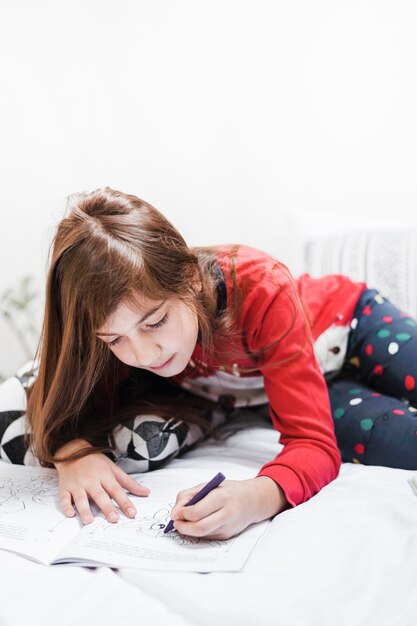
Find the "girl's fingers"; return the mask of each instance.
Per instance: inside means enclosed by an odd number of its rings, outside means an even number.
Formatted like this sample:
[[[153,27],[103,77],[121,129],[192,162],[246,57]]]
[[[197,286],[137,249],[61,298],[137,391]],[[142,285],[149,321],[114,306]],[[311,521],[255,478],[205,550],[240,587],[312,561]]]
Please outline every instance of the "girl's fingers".
[[[224,510],[220,509],[206,517],[197,521],[186,521],[180,520],[174,521],[174,528],[182,534],[197,537],[221,538],[221,529],[225,522],[224,515]]]
[[[67,517],[74,517],[76,507],[84,525],[90,523],[95,519],[90,508],[89,498],[93,500],[109,522],[117,522],[119,518],[120,508],[128,517],[136,517],[136,508],[126,495],[126,490],[137,496],[144,496],[149,495],[150,491],[147,487],[140,485],[135,479],[124,472],[112,461],[103,455],[95,454],[86,459],[79,460],[70,465],[71,471],[65,466],[58,466],[59,476],[59,496],[62,510]],[[115,505],[111,498],[115,500],[119,508]],[[71,496],[74,502],[74,508],[71,502]]]
[[[66,517],[74,517],[75,513],[74,507],[72,506],[71,499],[71,493],[67,490],[62,490],[64,491],[60,491],[60,503],[62,511]]]
[[[203,483],[186,490],[181,491],[177,494],[176,501],[174,506],[177,511],[178,506],[179,507],[183,506],[189,502],[195,494],[196,494],[208,483]]]
[[[77,509],[83,524],[87,524],[93,522],[94,518],[91,511],[87,494],[86,492],[80,492],[72,495],[76,509]]]
[[[128,517],[134,518],[137,512],[136,508],[126,495],[126,493],[119,483],[115,483],[107,485],[103,483],[103,486],[106,491],[113,499],[118,504],[120,508],[125,514]]]
[[[137,481],[127,474],[117,466],[115,464],[114,469],[114,474],[118,482],[127,490],[134,495],[144,496],[150,494],[151,490],[144,486],[139,484]]]
[[[88,493],[85,491],[74,493],[72,495],[74,504],[77,509],[83,524],[89,524],[95,520],[90,508],[89,496],[97,505],[109,522],[117,522],[119,518],[119,515],[109,496],[101,485],[91,489]]]
[[[107,521],[114,523],[119,520],[119,513],[111,500],[108,490],[101,485],[98,485],[88,491],[88,495],[96,504],[103,513]],[[88,501],[87,493],[85,499],[82,497],[78,499],[74,498],[82,520],[84,524],[91,522],[94,518],[91,513]],[[80,502],[82,508],[80,509],[77,502]]]
[[[114,500],[127,517],[134,518],[137,512],[136,508],[127,496],[125,491],[118,482],[107,483],[101,483],[101,485],[89,490],[88,494],[92,498],[109,522],[114,523],[119,520],[119,512],[112,501],[112,498]]]
[[[171,512],[171,518],[174,520],[197,521],[207,517],[224,507],[224,502],[222,497],[219,498],[219,492],[215,491],[210,493],[200,501],[193,505],[188,506],[179,504],[174,507]]]
[[[182,512],[185,506],[207,483],[200,483],[200,484],[180,492],[178,494],[171,512],[171,518],[174,519],[178,516],[182,518]],[[187,505],[187,510],[195,507],[200,505],[200,502],[207,501],[207,497],[211,495],[209,493],[205,498],[196,504],[192,504],[189,508]],[[212,509],[207,512],[211,513],[219,508],[218,506],[210,508]],[[217,495],[217,489],[216,492]]]

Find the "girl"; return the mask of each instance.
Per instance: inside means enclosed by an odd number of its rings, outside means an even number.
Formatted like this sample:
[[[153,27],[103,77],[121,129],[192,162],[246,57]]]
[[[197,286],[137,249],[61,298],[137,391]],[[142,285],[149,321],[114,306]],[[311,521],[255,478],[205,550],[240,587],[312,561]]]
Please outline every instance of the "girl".
[[[107,188],[71,197],[66,215],[57,228],[47,280],[45,312],[37,369],[21,373],[28,397],[27,409],[8,416],[2,429],[2,456],[13,462],[36,463],[58,469],[61,507],[67,516],[75,515],[72,500],[84,523],[91,522],[90,497],[111,522],[119,518],[111,497],[129,517],[136,512],[125,491],[144,496],[150,491],[141,486],[117,464],[136,472],[154,469],[208,434],[217,436],[215,427],[242,406],[267,407],[274,427],[280,432],[283,450],[250,480],[227,481],[194,506],[183,506],[203,485],[197,485],[179,493],[172,514],[178,532],[217,540],[232,537],[247,527],[306,501],[337,476],[341,461],[348,461],[413,469],[417,468],[416,406],[416,323],[373,289],[339,274],[316,279],[305,273],[295,281],[286,266],[263,252],[247,246],[229,245],[190,249],[176,229],[154,207],[135,197]],[[18,418],[25,422],[23,450],[9,444],[8,431]]]

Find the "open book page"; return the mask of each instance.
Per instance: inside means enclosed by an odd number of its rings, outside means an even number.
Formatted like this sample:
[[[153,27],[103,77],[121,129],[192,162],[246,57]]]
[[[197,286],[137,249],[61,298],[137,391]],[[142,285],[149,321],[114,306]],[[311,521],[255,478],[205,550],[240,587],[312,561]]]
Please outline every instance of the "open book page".
[[[58,486],[58,475],[57,470],[38,467],[15,465],[0,461],[0,548],[14,552],[48,565],[79,530],[84,526],[79,518],[66,518],[60,509]]]
[[[142,569],[188,571],[193,572],[240,571],[258,540],[266,530],[268,521],[252,525],[239,535],[228,540],[220,541],[184,536],[175,531],[166,534],[162,531],[170,519],[170,514],[178,492],[202,483],[206,483],[218,472],[207,468],[198,470],[181,468],[169,468],[132,476],[140,482],[151,489],[149,496],[143,497],[129,496],[137,509],[136,519],[127,518],[121,511],[119,520],[115,525],[106,521],[100,512],[92,523],[87,525],[65,548],[54,562],[80,562],[112,565],[114,567],[129,567]],[[227,479],[239,480],[252,477],[254,473],[247,469],[241,470],[236,465],[233,473],[226,468],[219,468],[225,475]]]
[[[237,571],[241,569],[257,542],[268,526],[268,522],[253,525],[236,537],[225,541],[214,541],[180,535],[176,530],[164,535],[163,530],[170,519],[170,513],[179,491],[208,481],[218,472],[206,467],[198,470],[182,468],[169,468],[147,473],[133,475],[137,480],[151,489],[149,496],[141,497],[127,494],[137,509],[136,519],[127,518],[121,510],[118,523],[109,523],[93,501],[89,503],[95,518],[93,522],[84,526],[79,517],[66,518],[60,509],[58,486],[58,472],[53,469],[13,465],[0,461],[0,549],[11,551],[45,564],[71,562],[86,565],[107,565],[113,567],[129,567],[143,569],[209,572],[214,571]],[[224,473],[227,479],[242,480],[253,476],[253,471],[225,462]]]

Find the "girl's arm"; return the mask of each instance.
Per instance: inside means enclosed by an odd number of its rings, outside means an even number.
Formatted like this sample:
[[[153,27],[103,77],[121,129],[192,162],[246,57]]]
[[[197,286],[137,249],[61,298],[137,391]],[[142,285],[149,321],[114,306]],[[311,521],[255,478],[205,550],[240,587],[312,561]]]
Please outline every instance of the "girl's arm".
[[[256,351],[284,334],[291,327],[292,313],[291,299],[295,307],[296,318],[292,329],[267,353],[264,365],[289,358],[302,347],[299,356],[273,368],[261,367],[273,425],[281,434],[280,442],[285,446],[278,456],[263,466],[257,475],[269,477],[281,487],[289,504],[294,506],[307,500],[338,475],[341,461],[336,441],[327,386],[314,353],[312,335],[294,282],[288,270],[280,268],[266,278],[249,294],[245,304],[246,324],[249,329],[248,342],[250,350]],[[277,289],[277,277],[284,290]]]
[[[314,355],[312,336],[294,283],[288,270],[268,266],[253,289],[244,294],[243,327],[247,329],[247,341],[250,351],[255,353],[278,338],[285,335],[268,353],[259,368],[263,375],[272,420],[275,427],[281,434],[280,442],[285,446],[277,457],[264,465],[255,478],[242,481],[226,480],[198,503],[190,506],[185,505],[204,485],[199,485],[179,493],[171,515],[176,529],[181,533],[220,541],[235,536],[251,524],[270,518],[287,508],[304,502],[337,476],[341,461],[335,438],[327,386]],[[266,365],[291,358],[301,348],[299,356],[269,369]],[[296,317],[294,325],[290,329],[293,312],[291,300],[294,304]]]

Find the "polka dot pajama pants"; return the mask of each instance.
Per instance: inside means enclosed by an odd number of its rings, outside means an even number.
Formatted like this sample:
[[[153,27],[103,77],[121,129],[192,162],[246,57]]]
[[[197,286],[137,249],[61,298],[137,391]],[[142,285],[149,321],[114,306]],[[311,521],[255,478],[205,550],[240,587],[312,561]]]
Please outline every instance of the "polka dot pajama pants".
[[[328,383],[329,393],[337,440],[343,461],[408,469],[417,469],[417,322],[374,289],[366,289],[361,295],[353,315],[344,365],[338,376]]]

